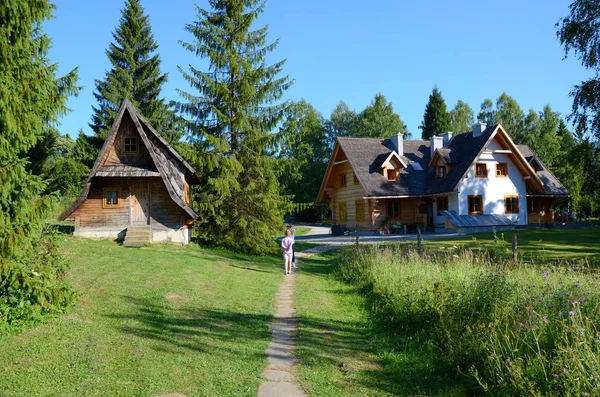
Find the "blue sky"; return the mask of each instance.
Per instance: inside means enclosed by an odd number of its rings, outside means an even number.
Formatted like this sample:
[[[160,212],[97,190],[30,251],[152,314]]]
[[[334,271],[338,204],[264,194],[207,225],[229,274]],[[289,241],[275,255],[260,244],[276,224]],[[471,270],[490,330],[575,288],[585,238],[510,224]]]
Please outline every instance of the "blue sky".
[[[351,0],[270,0],[255,27],[269,24],[269,39],[281,39],[277,50],[269,56],[271,61],[287,58],[283,71],[296,81],[285,97],[296,100],[304,98],[327,118],[340,99],[359,112],[380,92],[385,95],[415,137],[420,137],[419,127],[431,88],[437,83],[450,109],[460,99],[468,103],[477,114],[482,101],[489,96],[493,101],[504,92],[514,97],[526,113],[531,108],[539,112],[546,103],[563,115],[570,113],[572,101],[568,95],[573,85],[590,75],[573,56],[563,61],[563,51],[556,38],[554,23],[568,14],[568,1],[468,1],[458,2],[436,1],[421,2],[386,0],[370,3]],[[72,98],[68,105],[73,111],[62,119],[61,132],[75,136],[80,128],[91,135],[88,125],[92,115],[94,79],[103,79],[110,64],[105,53],[119,20],[124,0],[85,1],[79,0],[56,0],[55,18],[45,23],[45,30],[54,41],[50,56],[63,73],[78,66],[83,90],[77,98]],[[182,78],[176,67],[190,64],[205,70],[207,62],[186,51],[178,44],[178,40],[191,41],[192,37],[183,28],[196,19],[195,4],[208,9],[208,1],[170,0],[141,0],[150,18],[162,61],[161,68],[170,75],[162,94],[169,100],[180,100],[175,88],[190,90],[189,86]]]

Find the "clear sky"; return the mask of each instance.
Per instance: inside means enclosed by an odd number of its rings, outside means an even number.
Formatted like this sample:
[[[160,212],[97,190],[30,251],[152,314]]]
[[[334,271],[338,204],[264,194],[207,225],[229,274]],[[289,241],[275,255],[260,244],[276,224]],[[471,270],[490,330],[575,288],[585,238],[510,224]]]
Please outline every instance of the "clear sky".
[[[419,127],[431,88],[437,83],[450,110],[459,98],[468,103],[477,114],[482,101],[489,96],[493,101],[504,92],[514,97],[526,113],[531,108],[539,112],[546,103],[564,116],[570,113],[572,101],[568,95],[573,85],[590,75],[573,57],[563,61],[563,53],[555,34],[555,22],[568,14],[568,1],[548,0],[462,1],[456,2],[387,0],[372,2],[349,0],[270,0],[255,27],[269,24],[269,39],[281,39],[277,50],[269,56],[271,62],[284,58],[288,59],[283,71],[296,81],[285,97],[296,100],[304,98],[327,118],[339,100],[343,100],[352,108],[360,112],[379,92],[385,95],[415,137],[420,137]],[[54,42],[50,56],[63,73],[78,66],[83,91],[69,102],[72,112],[62,119],[61,131],[76,136],[79,127],[91,135],[88,124],[91,120],[95,79],[103,79],[110,64],[105,53],[119,20],[125,0],[56,0],[55,17],[43,26]],[[207,63],[183,49],[177,40],[191,41],[192,37],[183,28],[196,19],[195,4],[208,9],[207,0],[141,0],[149,17],[162,60],[161,69],[170,76],[162,95],[169,100],[180,100],[175,88],[190,90],[189,85],[182,79],[177,67],[191,64],[205,70]]]

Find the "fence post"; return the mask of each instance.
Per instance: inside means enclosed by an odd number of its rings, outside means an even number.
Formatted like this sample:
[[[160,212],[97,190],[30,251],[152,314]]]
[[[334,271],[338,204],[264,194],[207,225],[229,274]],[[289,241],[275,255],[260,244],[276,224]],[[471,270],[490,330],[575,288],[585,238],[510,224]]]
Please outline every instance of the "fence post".
[[[422,255],[422,241],[421,230],[419,226],[418,225],[416,229],[417,233],[417,243],[418,243],[417,247],[419,255]]]
[[[356,228],[356,245],[358,248],[359,244],[359,225],[357,225]]]
[[[513,233],[512,243],[513,261],[516,262],[517,262],[518,257],[518,253],[517,234],[515,233]]]

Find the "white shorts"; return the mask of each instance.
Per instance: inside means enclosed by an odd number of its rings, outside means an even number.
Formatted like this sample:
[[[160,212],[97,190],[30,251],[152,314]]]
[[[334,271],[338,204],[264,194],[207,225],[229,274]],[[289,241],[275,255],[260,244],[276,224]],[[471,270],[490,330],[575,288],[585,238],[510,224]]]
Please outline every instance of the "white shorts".
[[[292,259],[293,253],[291,252],[288,253],[284,252],[284,260],[286,260],[287,262],[287,260],[291,261]]]

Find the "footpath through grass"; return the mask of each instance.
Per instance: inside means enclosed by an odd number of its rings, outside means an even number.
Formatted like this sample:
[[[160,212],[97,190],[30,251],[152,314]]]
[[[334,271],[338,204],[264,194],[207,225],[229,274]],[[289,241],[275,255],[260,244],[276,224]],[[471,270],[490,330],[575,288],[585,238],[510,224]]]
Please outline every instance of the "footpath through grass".
[[[264,352],[271,338],[268,326],[274,310],[274,296],[283,277],[280,257],[256,258],[200,248],[160,245],[139,249],[128,249],[109,241],[95,241],[65,237],[65,250],[74,262],[67,277],[80,294],[78,301],[69,313],[16,335],[0,337],[0,395],[5,396],[58,395],[115,396],[152,396],[177,392],[190,396],[256,395],[266,361]]]

